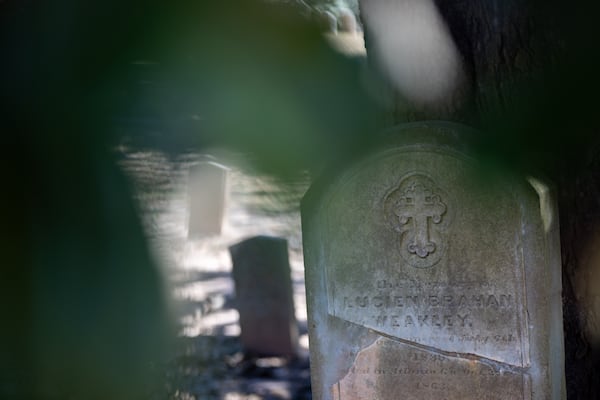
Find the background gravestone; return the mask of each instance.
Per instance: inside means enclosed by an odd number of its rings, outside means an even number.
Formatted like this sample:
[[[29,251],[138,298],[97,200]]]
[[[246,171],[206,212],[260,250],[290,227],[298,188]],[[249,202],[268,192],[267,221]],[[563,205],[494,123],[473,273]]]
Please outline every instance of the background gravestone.
[[[189,181],[189,214],[188,237],[200,237],[214,235],[219,235],[221,232],[225,206],[227,191],[227,173],[228,169],[224,166],[212,161],[203,161],[193,166],[190,172]]]
[[[230,251],[233,262],[233,276],[235,284],[236,298],[236,305],[240,315],[241,337],[242,343],[248,354],[260,356],[293,356],[297,354],[298,330],[294,312],[293,296],[288,255],[287,240],[280,238],[259,236],[248,239],[230,247]]]
[[[486,172],[466,152],[460,138],[468,134],[460,126],[440,122],[411,124],[388,134],[388,143],[332,179],[323,180],[312,187],[303,201],[303,227],[313,391],[315,399],[398,399],[447,399],[564,399],[560,256],[556,210],[547,187],[537,180],[529,182],[491,169]]]

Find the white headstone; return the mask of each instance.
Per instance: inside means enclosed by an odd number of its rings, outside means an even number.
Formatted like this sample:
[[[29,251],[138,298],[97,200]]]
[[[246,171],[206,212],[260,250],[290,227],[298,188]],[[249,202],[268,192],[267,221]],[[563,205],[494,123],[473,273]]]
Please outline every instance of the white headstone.
[[[228,169],[224,166],[212,161],[203,161],[193,166],[190,172],[189,179],[189,213],[188,236],[189,238],[217,235],[221,233],[227,194],[227,173]]]

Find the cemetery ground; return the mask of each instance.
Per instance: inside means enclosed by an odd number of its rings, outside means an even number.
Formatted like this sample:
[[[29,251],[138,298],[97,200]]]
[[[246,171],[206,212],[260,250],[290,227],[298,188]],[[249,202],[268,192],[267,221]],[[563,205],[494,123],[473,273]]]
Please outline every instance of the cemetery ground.
[[[188,239],[188,176],[190,168],[202,158],[196,152],[171,156],[155,151],[132,150],[124,148],[120,150],[121,165],[130,179],[153,255],[159,264],[169,291],[179,330],[174,353],[166,365],[155,365],[156,385],[149,397],[153,399],[223,399],[227,400],[290,399],[311,399],[301,234],[299,210],[299,202],[308,185],[307,179],[300,177],[292,182],[284,183],[275,178],[254,172],[236,157],[237,161],[228,172],[228,191],[221,235]],[[232,264],[228,247],[250,237],[259,235],[275,236],[287,239],[296,316],[300,335],[298,357],[290,359],[276,357],[254,358],[244,353],[240,340],[239,316],[235,306],[235,291],[231,273]],[[257,280],[256,291],[261,289]]]

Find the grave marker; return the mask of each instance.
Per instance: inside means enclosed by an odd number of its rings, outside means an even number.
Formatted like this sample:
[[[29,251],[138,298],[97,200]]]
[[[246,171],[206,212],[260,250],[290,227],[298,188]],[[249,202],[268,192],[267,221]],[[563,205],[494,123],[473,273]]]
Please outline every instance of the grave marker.
[[[259,236],[248,239],[230,247],[230,251],[233,262],[233,276],[235,284],[236,298],[236,305],[240,315],[241,337],[242,344],[248,353],[259,356],[296,356],[298,340],[298,327],[295,319],[287,240],[274,237]]]
[[[495,171],[486,174],[465,148],[466,129],[450,123],[413,123],[388,133],[385,145],[330,179],[317,182],[304,198],[302,210],[313,393],[315,399],[402,399],[437,400],[563,399],[564,393],[560,255],[556,212],[549,188],[539,181],[522,179]]]
[[[188,237],[192,238],[197,237],[203,237],[213,235],[219,235],[221,232],[227,194],[227,173],[228,169],[224,166],[212,161],[202,161],[191,168],[189,176],[189,214]]]

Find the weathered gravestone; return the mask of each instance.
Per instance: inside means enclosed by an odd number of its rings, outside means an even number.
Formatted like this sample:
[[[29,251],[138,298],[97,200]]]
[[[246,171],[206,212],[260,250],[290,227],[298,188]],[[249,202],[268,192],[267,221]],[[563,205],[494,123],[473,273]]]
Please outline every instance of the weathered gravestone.
[[[191,168],[189,176],[189,211],[188,238],[201,237],[221,234],[227,191],[227,173],[228,169],[224,166],[212,161],[202,161]]]
[[[411,124],[389,133],[385,146],[338,174],[313,185],[303,201],[303,226],[313,395],[315,399],[439,400],[564,399],[560,256],[556,211],[548,188],[538,181],[519,179],[494,171],[482,172],[482,167],[466,153],[462,139],[467,133],[457,125],[442,122]]]
[[[240,315],[241,341],[247,353],[259,356],[293,356],[297,354],[298,329],[295,317],[288,251],[287,240],[274,237],[259,236],[248,239],[230,247],[230,251],[233,263],[233,276],[235,284],[236,298],[236,305]]]

